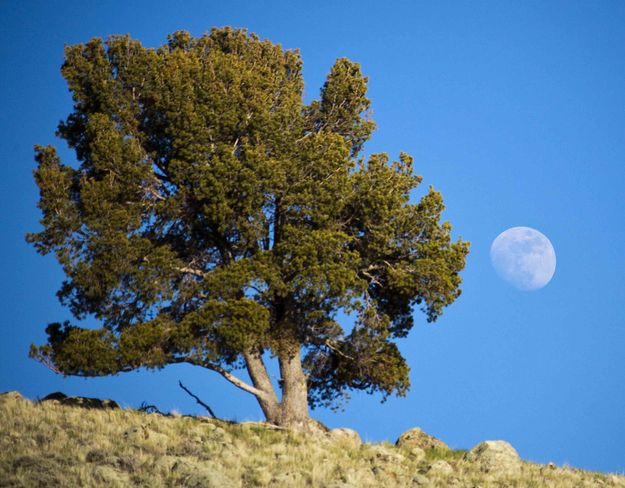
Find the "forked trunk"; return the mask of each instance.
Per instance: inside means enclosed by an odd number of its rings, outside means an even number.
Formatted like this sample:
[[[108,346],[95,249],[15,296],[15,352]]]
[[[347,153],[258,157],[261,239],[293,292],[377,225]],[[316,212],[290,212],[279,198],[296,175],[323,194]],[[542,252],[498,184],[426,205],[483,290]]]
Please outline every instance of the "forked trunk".
[[[268,422],[276,425],[300,430],[307,429],[310,424],[310,419],[308,413],[308,397],[306,377],[302,368],[299,346],[294,346],[279,354],[279,364],[281,377],[282,395],[281,401],[278,400],[260,355],[255,353],[249,353],[245,355],[247,368],[255,388],[263,393],[257,394],[256,398]]]

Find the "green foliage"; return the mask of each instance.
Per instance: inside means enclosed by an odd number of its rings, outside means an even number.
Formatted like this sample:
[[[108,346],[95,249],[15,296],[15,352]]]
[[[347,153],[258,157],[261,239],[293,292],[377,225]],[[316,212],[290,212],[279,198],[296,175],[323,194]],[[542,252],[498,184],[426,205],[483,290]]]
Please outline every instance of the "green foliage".
[[[318,100],[304,106],[301,56],[243,31],[224,27],[198,38],[177,31],[159,49],[148,49],[126,35],[67,47],[62,71],[73,97],[74,109],[56,132],[76,153],[77,165],[62,164],[54,148],[37,146],[35,179],[39,187],[43,230],[27,237],[41,254],[55,253],[67,277],[57,295],[78,320],[93,316],[103,327],[87,330],[67,323],[48,326],[49,344],[32,348],[31,355],[64,374],[93,376],[182,362],[229,370],[240,365],[244,352],[255,351],[278,353],[288,344],[303,347],[311,405],[331,404],[349,389],[404,394],[409,386],[408,367],[393,340],[406,336],[413,325],[412,307],[419,305],[432,323],[457,296],[469,243],[451,240],[451,225],[442,222],[443,197],[432,188],[418,203],[410,203],[411,193],[422,180],[413,174],[413,159],[405,153],[392,163],[384,153],[362,158],[359,154],[375,125],[368,117],[367,81],[357,64],[342,58],[332,67]],[[334,318],[339,310],[353,311],[358,318],[352,330],[345,331]]]

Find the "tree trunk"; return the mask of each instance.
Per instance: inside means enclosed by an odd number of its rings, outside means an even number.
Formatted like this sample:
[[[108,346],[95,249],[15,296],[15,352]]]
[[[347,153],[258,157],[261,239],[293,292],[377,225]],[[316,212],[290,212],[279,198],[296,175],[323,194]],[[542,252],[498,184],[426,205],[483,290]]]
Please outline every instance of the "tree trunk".
[[[259,391],[255,396],[267,421],[278,426],[302,430],[310,428],[310,419],[308,413],[308,397],[306,376],[303,372],[299,345],[292,345],[279,353],[278,357],[281,377],[282,393],[282,400],[278,400],[260,353],[251,351],[245,352],[244,357],[249,374],[255,389]]]
[[[268,422],[278,425],[280,417],[280,406],[260,352],[247,351],[244,355],[248,371],[255,388],[262,391],[265,395],[256,395],[257,400],[265,417]]]
[[[303,429],[307,428],[310,421],[308,413],[308,397],[306,376],[303,372],[299,345],[287,349],[279,355],[279,363],[282,380],[282,399],[280,403],[280,414],[279,425],[292,428]]]

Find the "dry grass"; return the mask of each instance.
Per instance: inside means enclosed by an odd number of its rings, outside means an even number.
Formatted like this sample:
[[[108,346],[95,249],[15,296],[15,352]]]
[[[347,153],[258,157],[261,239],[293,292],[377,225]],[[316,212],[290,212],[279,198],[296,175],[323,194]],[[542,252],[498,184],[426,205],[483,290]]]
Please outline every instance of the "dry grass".
[[[163,487],[175,486],[227,488],[232,487],[325,487],[329,488],[426,486],[431,487],[564,487],[625,486],[625,477],[584,471],[571,468],[548,467],[526,462],[517,473],[494,472],[486,473],[463,459],[463,451],[432,450],[423,455],[386,444],[366,444],[356,446],[347,439],[332,441],[327,438],[271,429],[261,424],[230,424],[198,417],[166,417],[129,410],[92,410],[63,406],[50,402],[35,404],[14,393],[0,395],[0,486],[89,486],[124,487],[128,486]],[[449,464],[452,470],[431,468],[437,461],[441,467],[441,460]]]

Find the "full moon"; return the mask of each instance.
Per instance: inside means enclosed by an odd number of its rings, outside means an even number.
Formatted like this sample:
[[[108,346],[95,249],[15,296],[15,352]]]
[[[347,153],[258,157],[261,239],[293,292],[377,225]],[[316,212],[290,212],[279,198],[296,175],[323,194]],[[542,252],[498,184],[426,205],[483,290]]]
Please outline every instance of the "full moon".
[[[553,246],[547,237],[537,230],[527,227],[513,227],[503,232],[493,241],[490,251],[490,255],[493,266],[501,278],[521,290],[527,291],[540,289],[549,283],[554,274],[556,266],[556,254]]]

